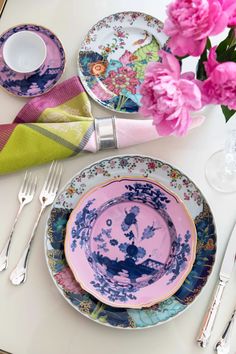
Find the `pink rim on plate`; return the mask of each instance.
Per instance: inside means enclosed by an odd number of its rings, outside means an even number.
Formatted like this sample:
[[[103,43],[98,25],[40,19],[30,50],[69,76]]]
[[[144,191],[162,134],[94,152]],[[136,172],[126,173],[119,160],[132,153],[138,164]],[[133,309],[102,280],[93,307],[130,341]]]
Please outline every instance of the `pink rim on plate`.
[[[76,279],[85,290],[104,303],[116,307],[138,308],[147,307],[164,300],[174,294],[180,287],[191,270],[195,258],[196,244],[197,239],[195,225],[182,201],[174,194],[158,183],[146,178],[127,178],[114,179],[97,186],[86,193],[72,212],[67,225],[65,244],[65,253],[67,261]]]

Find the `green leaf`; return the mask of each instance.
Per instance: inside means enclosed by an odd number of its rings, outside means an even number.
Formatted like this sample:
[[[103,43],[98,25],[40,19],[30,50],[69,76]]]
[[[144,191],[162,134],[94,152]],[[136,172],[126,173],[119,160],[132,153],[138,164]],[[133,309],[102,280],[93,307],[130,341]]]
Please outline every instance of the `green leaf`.
[[[200,58],[197,65],[197,78],[198,80],[202,80],[202,81],[206,79],[207,77],[204,65],[204,62],[207,61],[207,48],[208,44],[207,42],[205,49]]]
[[[136,76],[139,80],[143,80],[144,78],[146,66],[148,64],[144,64],[143,61],[139,62],[140,61],[135,61],[135,62],[132,66],[133,70],[136,72]]]
[[[160,47],[157,41],[153,35],[152,38],[151,42],[139,48],[133,53],[133,57],[135,58],[132,64],[132,68],[136,71],[137,75],[137,78],[141,80],[145,78],[144,77],[146,66],[148,62],[155,62],[159,60],[159,58],[158,51]]]
[[[208,36],[207,40],[206,49],[208,49],[208,50],[212,47],[211,44],[210,38]]]
[[[225,52],[230,45],[231,43],[234,39],[234,31],[235,30],[231,29],[230,30],[227,37],[218,45],[216,50],[217,54],[217,58],[219,61],[218,57],[220,54]]]
[[[204,81],[206,78],[207,77],[204,65],[202,60],[200,59],[197,66],[197,75],[196,75],[198,80]]]
[[[229,42],[229,38],[227,36],[217,47],[216,52],[218,57],[221,53],[225,52],[228,46]]]
[[[225,117],[226,122],[228,122],[230,118],[234,115],[236,111],[234,110],[230,110],[227,106],[221,105],[221,108],[223,113]]]
[[[137,59],[139,61],[143,60],[154,61],[158,61],[159,57],[158,55],[158,51],[160,47],[155,37],[153,35],[152,38],[151,42],[137,49],[133,54]]]
[[[218,55],[217,56],[217,60],[220,62],[231,61],[235,61],[236,59],[236,45],[234,45],[227,50],[223,52]]]

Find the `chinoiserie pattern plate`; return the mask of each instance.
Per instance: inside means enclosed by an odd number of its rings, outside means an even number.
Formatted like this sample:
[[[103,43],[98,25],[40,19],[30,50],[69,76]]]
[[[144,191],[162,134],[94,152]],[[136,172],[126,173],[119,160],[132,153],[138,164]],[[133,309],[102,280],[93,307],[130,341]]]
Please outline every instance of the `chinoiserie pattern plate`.
[[[113,111],[127,113],[134,113],[138,111],[140,104],[140,99],[139,88],[144,78],[144,74],[146,66],[150,62],[159,60],[158,51],[162,48],[167,50],[166,44],[167,40],[166,36],[162,31],[163,24],[158,20],[152,16],[137,12],[122,12],[108,16],[100,21],[90,29],[81,46],[78,58],[78,71],[82,82],[89,95],[96,101],[103,106]]]
[[[97,186],[95,176],[95,187],[83,196],[71,214],[67,226],[65,244],[65,253],[66,259],[76,279],[84,290],[88,292],[105,304],[116,307],[137,308],[147,307],[167,299],[179,289],[190,271],[194,262],[196,246],[196,228],[185,206],[178,197],[155,181],[145,178],[115,178]]]
[[[55,34],[54,34],[49,30],[41,26],[30,24],[23,24],[10,29],[0,36],[0,85],[10,93],[18,96],[27,97],[32,97],[41,95],[53,88],[53,87],[58,81],[63,73],[65,65],[65,53],[62,44]],[[44,63],[38,70],[32,73],[25,74],[21,73],[17,73],[10,69],[5,63],[3,57],[3,46],[7,39],[13,34],[23,30],[35,32],[44,40],[47,50],[47,55]]]
[[[84,169],[71,179],[59,194],[52,207],[46,227],[45,246],[46,257],[50,273],[58,289],[65,299],[79,312],[97,323],[120,328],[144,328],[157,325],[173,318],[184,311],[197,297],[206,283],[214,264],[216,249],[216,235],[213,216],[209,206],[201,192],[191,180],[176,168],[166,163],[154,158],[143,156],[123,155],[98,161]],[[191,271],[183,284],[173,296],[164,301],[145,309],[135,309],[117,308],[104,304],[81,288],[68,265],[65,258],[64,245],[67,223],[71,213],[78,203],[82,195],[87,192],[97,183],[104,183],[114,178],[128,177],[144,177],[158,182],[174,193],[178,195],[185,205],[194,221],[197,232],[197,240],[196,257]]]

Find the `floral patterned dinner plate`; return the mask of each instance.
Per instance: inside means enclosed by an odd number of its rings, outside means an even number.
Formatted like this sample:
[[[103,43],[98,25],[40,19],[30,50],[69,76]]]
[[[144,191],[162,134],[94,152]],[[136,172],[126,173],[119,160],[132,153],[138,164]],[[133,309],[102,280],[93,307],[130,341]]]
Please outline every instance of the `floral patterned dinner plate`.
[[[117,112],[130,113],[134,113],[138,111],[140,104],[140,99],[139,88],[144,78],[144,74],[146,66],[150,62],[159,60],[158,52],[160,48],[167,49],[166,45],[167,37],[162,31],[163,24],[154,17],[138,12],[122,12],[108,16],[100,21],[90,29],[81,46],[78,58],[78,71],[82,82],[85,88],[92,98],[100,104],[109,109]]]
[[[51,276],[58,290],[71,306],[88,318],[98,323],[118,328],[136,329],[149,327],[161,324],[184,312],[198,296],[205,285],[211,273],[215,258],[216,248],[216,234],[213,216],[208,203],[199,189],[186,175],[176,168],[160,160],[146,156],[134,155],[123,155],[105,159],[92,164],[76,174],[59,193],[51,209],[46,229],[45,244],[46,259]],[[130,177],[143,177],[156,181],[178,196],[186,206],[196,227],[197,235],[196,257],[191,271],[179,289],[169,298],[148,308],[136,309],[118,308],[104,304],[83,289],[76,280],[65,258],[64,245],[67,223],[71,213],[81,199],[81,197],[97,184],[101,184],[115,178],[125,178]]]
[[[196,231],[195,226],[185,206],[178,197],[156,182],[145,178],[130,178],[126,177],[109,180],[103,184],[95,187],[83,196],[71,214],[68,222],[65,243],[65,253],[67,261],[76,279],[83,288],[102,302],[115,307],[138,308],[147,307],[164,300],[177,291],[190,271],[195,257],[196,243]]]
[[[55,34],[54,34],[49,30],[41,26],[32,24],[25,24],[23,25],[19,25],[10,29],[0,36],[0,85],[10,93],[22,97],[32,97],[41,95],[53,88],[53,87],[58,81],[63,73],[65,65],[65,53],[62,44]],[[3,57],[3,46],[7,39],[13,34],[23,30],[35,32],[44,40],[47,48],[47,55],[43,64],[39,69],[32,73],[25,74],[21,73],[17,73],[10,69],[5,63]]]

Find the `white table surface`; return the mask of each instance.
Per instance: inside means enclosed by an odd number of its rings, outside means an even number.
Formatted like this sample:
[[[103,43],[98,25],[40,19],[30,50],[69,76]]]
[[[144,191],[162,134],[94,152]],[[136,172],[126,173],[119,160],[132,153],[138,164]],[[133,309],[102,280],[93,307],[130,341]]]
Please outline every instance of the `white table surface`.
[[[208,185],[204,176],[204,166],[209,156],[224,145],[226,127],[221,111],[216,107],[208,115],[204,124],[191,132],[185,138],[163,138],[156,141],[118,151],[120,153],[140,153],[155,156],[177,166],[196,182],[206,197],[213,211],[218,232],[218,251],[212,275],[204,289],[193,305],[184,313],[170,322],[150,329],[135,331],[118,330],[99,325],[85,318],[71,307],[59,293],[50,276],[45,262],[43,239],[48,211],[42,216],[30,258],[28,280],[23,286],[15,287],[9,282],[9,275],[20,255],[23,247],[29,235],[38,206],[37,198],[25,209],[17,227],[10,254],[9,268],[0,275],[0,348],[15,354],[128,354],[188,354],[213,353],[213,346],[221,334],[236,301],[236,273],[232,277],[230,283],[226,289],[210,344],[206,350],[199,348],[195,339],[217,277],[224,249],[231,229],[236,219],[236,194],[225,195],[215,191]],[[82,40],[91,26],[106,15],[125,10],[138,10],[155,16],[162,20],[165,20],[165,9],[169,0],[42,0],[8,0],[7,4],[0,22],[0,33],[19,23],[36,23],[46,26],[58,35],[64,45],[67,57],[67,64],[62,80],[76,74],[76,56]],[[2,247],[7,236],[17,208],[17,195],[24,173],[20,172],[0,177],[0,247]],[[64,168],[62,186],[79,170],[88,164],[97,160],[117,153],[111,150],[68,160],[63,162]],[[12,96],[2,90],[0,90],[0,123],[11,122],[27,100]],[[32,169],[39,177],[41,187],[49,166],[42,166]],[[105,110],[93,103],[93,115],[101,116],[110,114]],[[235,328],[231,354],[236,352],[236,330]],[[236,124],[232,121],[228,126]]]

